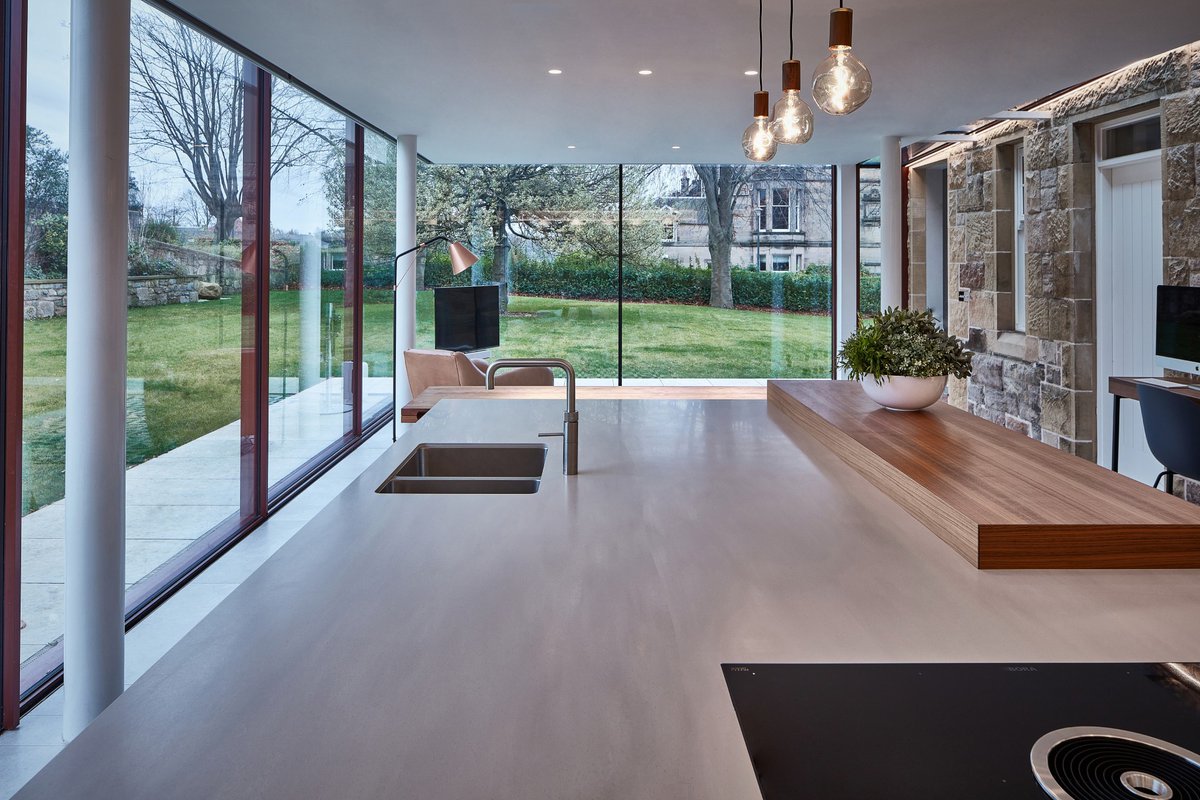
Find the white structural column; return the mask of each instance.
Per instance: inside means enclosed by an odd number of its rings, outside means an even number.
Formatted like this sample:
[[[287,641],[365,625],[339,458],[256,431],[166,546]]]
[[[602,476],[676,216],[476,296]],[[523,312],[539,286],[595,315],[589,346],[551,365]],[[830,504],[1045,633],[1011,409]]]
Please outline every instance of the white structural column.
[[[65,571],[64,657],[65,661],[64,737],[71,740],[122,692],[124,684],[125,512],[125,438],[128,202],[130,0],[73,0],[71,23],[69,212],[70,216],[66,378]]]
[[[902,263],[903,244],[902,237],[902,221],[905,210],[902,206],[902,171],[900,141],[899,136],[884,136],[881,143],[881,307],[901,307],[904,293]]]
[[[838,346],[857,329],[858,286],[857,169],[856,164],[839,164],[836,168],[836,200],[835,217],[836,255],[835,263],[837,295],[834,299]]]
[[[303,237],[300,243],[301,255],[300,286],[300,343],[299,390],[302,391],[316,385],[321,379],[321,257],[322,241],[320,231]],[[286,394],[289,390],[284,386],[281,390]]]
[[[401,408],[411,397],[403,361],[403,351],[415,347],[416,331],[416,292],[415,253],[400,259],[397,268],[397,276],[400,280],[396,292],[395,317],[395,358],[396,382],[395,419],[398,426]],[[418,163],[416,135],[402,135],[398,137],[397,160],[397,254],[416,246],[416,186]]]

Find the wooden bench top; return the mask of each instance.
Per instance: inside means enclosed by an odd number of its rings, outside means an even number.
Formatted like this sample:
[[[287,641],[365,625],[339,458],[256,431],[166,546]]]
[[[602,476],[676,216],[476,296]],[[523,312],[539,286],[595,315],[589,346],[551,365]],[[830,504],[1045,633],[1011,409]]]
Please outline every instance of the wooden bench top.
[[[792,418],[979,568],[1200,567],[1200,507],[941,402],[922,412],[892,412],[875,405],[854,381],[770,381],[768,389],[769,402]]]

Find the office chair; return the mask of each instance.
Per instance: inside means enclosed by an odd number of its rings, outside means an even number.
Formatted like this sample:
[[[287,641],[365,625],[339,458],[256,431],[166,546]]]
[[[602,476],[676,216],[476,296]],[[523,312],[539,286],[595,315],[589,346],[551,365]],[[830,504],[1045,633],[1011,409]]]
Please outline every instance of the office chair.
[[[1162,388],[1139,383],[1138,391],[1144,430],[1151,453],[1166,469],[1156,477],[1154,488],[1158,487],[1159,480],[1166,476],[1166,492],[1173,493],[1174,475],[1180,475],[1200,481],[1200,400]]]

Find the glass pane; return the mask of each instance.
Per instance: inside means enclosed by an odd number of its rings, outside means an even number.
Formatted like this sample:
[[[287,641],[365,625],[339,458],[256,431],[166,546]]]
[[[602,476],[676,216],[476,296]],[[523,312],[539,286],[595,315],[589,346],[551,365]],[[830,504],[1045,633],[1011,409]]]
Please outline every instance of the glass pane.
[[[1160,119],[1158,116],[1115,128],[1104,130],[1104,153],[1103,158],[1107,159],[1160,149],[1161,143]]]
[[[639,240],[639,226],[661,224],[657,219],[668,212],[675,223],[675,240],[661,241],[634,254],[626,247],[624,283],[624,384],[633,385],[676,381],[757,382],[772,377],[829,377],[831,370],[832,171],[826,166],[760,167],[741,165],[666,165],[625,168],[625,241]],[[724,227],[710,216],[710,189],[727,180],[736,188],[718,219],[730,220]],[[771,230],[761,230],[765,211],[770,213]]]
[[[858,265],[859,287],[858,314],[863,315],[879,314],[881,299],[881,232],[880,222],[881,196],[879,167],[861,167],[858,171],[858,193],[859,197],[858,216]]]
[[[342,114],[285,81],[275,79],[272,88],[270,313],[268,482],[272,487],[352,430],[352,356],[348,355],[352,341],[353,309],[346,308],[347,250],[347,207],[354,173],[347,160],[353,146],[353,126]]]
[[[41,678],[58,659],[47,654],[61,642],[63,628],[65,416],[67,171],[69,78],[70,0],[46,0],[28,5],[29,58],[27,100],[25,291],[22,472],[21,636],[22,686]]]
[[[397,152],[395,142],[368,130],[365,139],[364,208],[364,297],[363,320],[364,420],[372,418],[391,402],[394,364],[394,332],[395,294],[393,290],[393,260],[396,243],[396,178]]]
[[[241,290],[241,215],[244,86],[242,58],[215,41],[146,4],[134,3],[131,33],[131,129],[129,199],[129,284],[126,453],[127,582],[135,585],[227,517],[238,515],[240,506]]]
[[[496,285],[500,300],[499,346],[486,348],[493,357],[562,357],[572,362],[580,379],[611,383],[617,378],[617,237],[618,169],[611,166],[491,165],[422,166],[418,174],[418,241],[442,234],[463,244],[481,258],[472,270],[453,277],[445,248],[438,245],[414,258],[417,284],[417,348],[435,347],[435,295],[441,287]],[[659,247],[664,229],[663,216],[656,215],[650,228],[640,229],[642,241],[625,240],[626,253]],[[443,344],[467,351],[478,345],[451,326],[445,326]],[[441,296],[447,304],[452,294],[442,291]],[[400,272],[408,268],[402,258]]]

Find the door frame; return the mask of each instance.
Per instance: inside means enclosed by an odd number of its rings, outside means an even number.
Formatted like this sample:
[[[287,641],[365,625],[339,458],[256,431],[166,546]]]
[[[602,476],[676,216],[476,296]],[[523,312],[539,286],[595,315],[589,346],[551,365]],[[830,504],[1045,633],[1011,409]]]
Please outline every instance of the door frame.
[[[1100,229],[1111,213],[1111,170],[1121,167],[1153,163],[1158,166],[1160,181],[1162,176],[1161,164],[1162,152],[1161,146],[1157,149],[1103,160],[1103,139],[1105,131],[1147,119],[1161,117],[1160,108],[1156,107],[1105,121],[1094,125],[1095,189],[1094,241],[1096,270],[1094,282],[1096,410],[1096,452],[1097,464],[1111,464],[1111,429],[1102,423],[1105,418],[1105,405],[1110,402],[1106,385],[1100,385],[1110,348],[1111,321],[1105,301],[1113,272],[1112,255],[1108,247],[1101,245]],[[1163,266],[1160,262],[1159,272],[1161,284]],[[1116,412],[1109,406],[1110,413]]]

